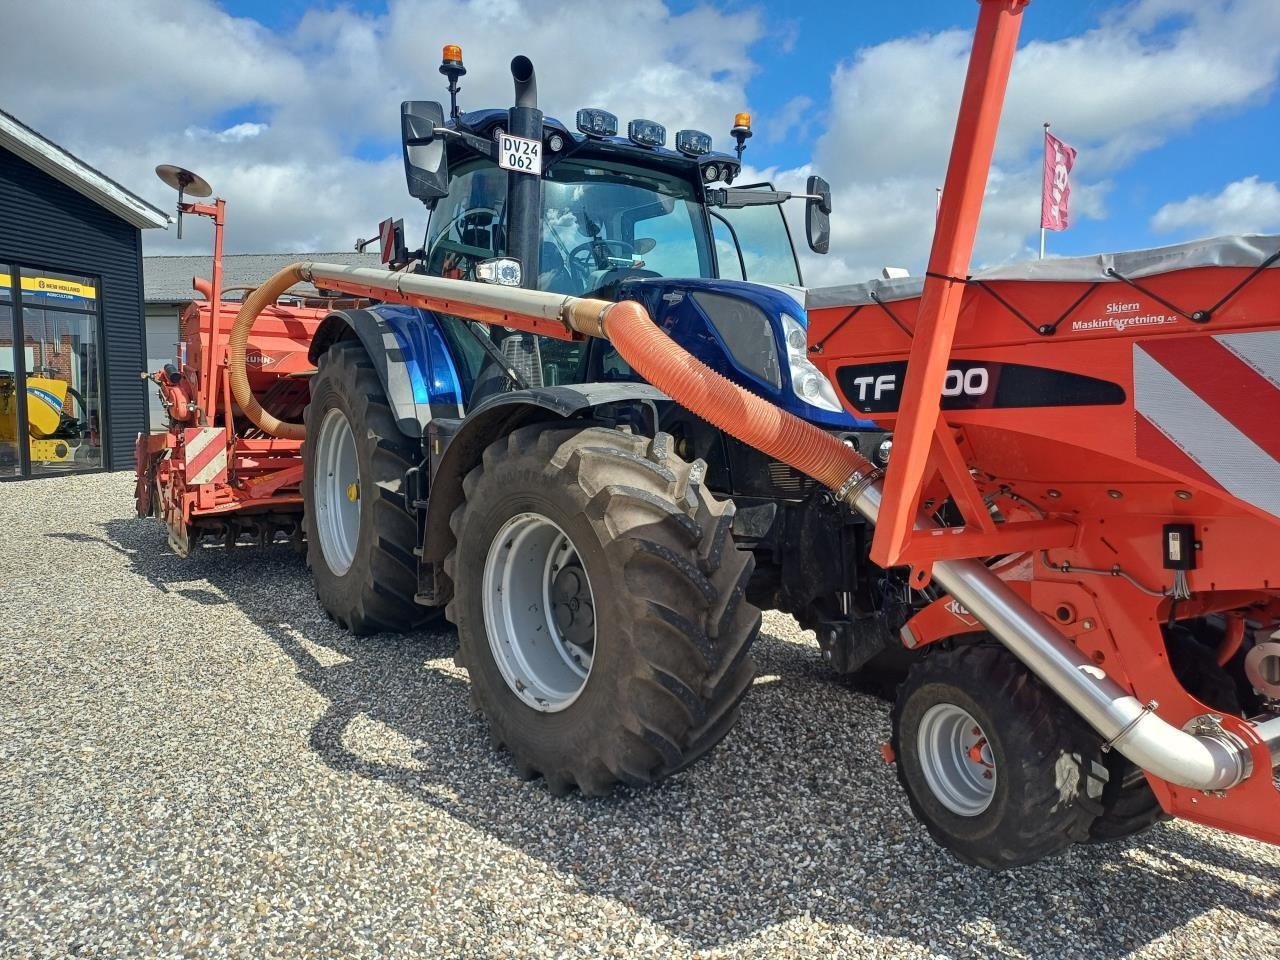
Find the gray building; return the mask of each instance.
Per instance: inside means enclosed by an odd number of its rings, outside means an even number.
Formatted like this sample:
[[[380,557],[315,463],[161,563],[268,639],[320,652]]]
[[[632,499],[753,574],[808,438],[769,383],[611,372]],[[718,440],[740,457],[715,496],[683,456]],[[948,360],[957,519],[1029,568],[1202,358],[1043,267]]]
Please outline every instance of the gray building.
[[[212,274],[212,256],[181,256],[145,256],[143,264],[147,370],[155,371],[174,359],[178,334],[179,319],[187,304],[201,296],[193,290],[193,277],[210,279]],[[226,299],[241,299],[245,288],[258,285],[286,266],[304,259],[355,266],[380,266],[378,255],[346,252],[223,255],[223,286]],[[164,430],[163,410],[153,389],[150,401],[150,430]],[[298,293],[315,292],[309,284],[299,284],[294,288]]]
[[[146,427],[146,392],[138,377],[144,366],[141,230],[167,227],[171,217],[12,116],[0,110],[0,479],[102,469],[132,469],[135,436]]]

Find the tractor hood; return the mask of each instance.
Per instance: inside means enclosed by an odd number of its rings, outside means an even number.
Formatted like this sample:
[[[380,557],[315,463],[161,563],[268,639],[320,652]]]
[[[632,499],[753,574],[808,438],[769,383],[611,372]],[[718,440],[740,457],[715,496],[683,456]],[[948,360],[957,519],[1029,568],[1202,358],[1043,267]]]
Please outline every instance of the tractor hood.
[[[875,423],[855,417],[841,407],[831,383],[812,365],[807,354],[807,314],[800,302],[804,292],[798,288],[780,288],[741,280],[640,278],[623,281],[617,289],[616,300],[633,300],[643,305],[663,332],[713,369],[721,370],[762,397],[811,422],[832,429],[875,429]]]

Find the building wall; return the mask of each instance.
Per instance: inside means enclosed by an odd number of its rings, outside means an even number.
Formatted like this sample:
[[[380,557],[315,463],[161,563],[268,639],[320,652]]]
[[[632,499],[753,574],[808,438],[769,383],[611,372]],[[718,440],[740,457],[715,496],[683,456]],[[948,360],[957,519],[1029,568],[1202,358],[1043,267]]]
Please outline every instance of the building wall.
[[[134,437],[147,429],[146,392],[138,374],[145,368],[140,231],[76,191],[0,147],[0,263],[13,263],[75,274],[93,274],[99,278],[98,296],[103,309],[102,394],[106,412],[104,431],[104,459],[107,469],[132,469]]]

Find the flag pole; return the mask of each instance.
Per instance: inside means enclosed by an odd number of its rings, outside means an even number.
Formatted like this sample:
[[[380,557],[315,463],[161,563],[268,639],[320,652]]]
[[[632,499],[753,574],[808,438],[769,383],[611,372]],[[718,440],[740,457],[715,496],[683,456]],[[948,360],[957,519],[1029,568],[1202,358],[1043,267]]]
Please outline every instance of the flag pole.
[[[1043,224],[1043,189],[1044,177],[1047,176],[1047,155],[1044,151],[1044,146],[1042,143],[1042,154],[1045,158],[1042,162],[1042,198],[1039,259],[1043,260],[1045,257],[1045,248],[1046,230]],[[1047,138],[1050,122],[1045,121],[1043,125],[1045,135]]]

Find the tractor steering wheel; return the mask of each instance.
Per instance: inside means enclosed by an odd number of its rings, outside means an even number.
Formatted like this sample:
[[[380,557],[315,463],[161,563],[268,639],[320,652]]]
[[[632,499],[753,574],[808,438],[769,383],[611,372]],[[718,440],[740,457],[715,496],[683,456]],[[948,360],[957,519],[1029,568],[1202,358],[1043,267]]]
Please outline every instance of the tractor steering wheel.
[[[574,247],[569,254],[570,262],[585,274],[589,274],[593,269],[606,270],[615,265],[610,264],[606,251],[611,248],[622,251],[622,257],[629,260],[634,257],[635,247],[626,241],[594,238]]]

